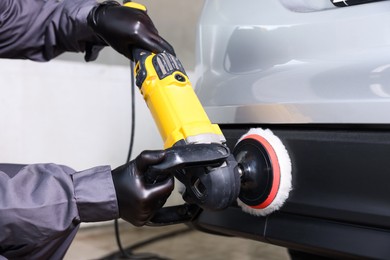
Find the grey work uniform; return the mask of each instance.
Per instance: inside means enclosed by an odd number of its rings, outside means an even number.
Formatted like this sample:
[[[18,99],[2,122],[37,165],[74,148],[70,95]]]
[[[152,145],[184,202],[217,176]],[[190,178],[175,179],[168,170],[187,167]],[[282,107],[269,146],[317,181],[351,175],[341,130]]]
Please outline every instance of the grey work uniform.
[[[79,172],[65,166],[52,164],[20,165],[0,164],[0,259],[61,259],[64,255],[76,233],[80,222],[92,222],[110,220],[118,217],[118,209],[117,200],[109,166],[102,166]],[[66,51],[83,52],[99,41],[86,24],[86,17],[97,1],[92,0],[0,0],[0,58],[6,58],[29,59],[39,61],[47,61]]]

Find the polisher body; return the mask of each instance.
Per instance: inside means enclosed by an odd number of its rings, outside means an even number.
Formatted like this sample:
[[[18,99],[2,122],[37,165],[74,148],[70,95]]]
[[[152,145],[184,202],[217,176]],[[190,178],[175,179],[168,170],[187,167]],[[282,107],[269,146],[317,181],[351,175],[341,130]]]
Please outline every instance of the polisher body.
[[[175,171],[175,177],[186,186],[182,197],[188,202],[196,204],[205,209],[220,210],[230,206],[239,197],[238,203],[244,211],[256,215],[266,215],[280,208],[289,195],[291,176],[291,167],[280,167],[278,158],[290,165],[289,157],[281,141],[274,142],[275,137],[271,135],[259,136],[262,132],[251,130],[251,136],[258,148],[266,150],[262,153],[241,145],[244,154],[253,153],[250,157],[243,159],[239,153],[234,154],[240,162],[229,152],[223,163],[214,167],[197,161],[197,167],[191,167]],[[172,55],[165,53],[155,54],[141,50],[135,55],[137,62],[135,69],[136,83],[147,104],[162,137],[165,149],[200,144],[213,144],[217,143],[223,145],[226,141],[218,125],[211,123],[195,93],[182,65],[178,59]],[[278,146],[277,150],[283,150],[282,155],[276,156],[274,146]],[[264,162],[269,161],[269,163],[260,163],[261,158],[265,158]],[[182,156],[180,160],[190,160],[187,155],[187,159]],[[271,141],[265,141],[266,137],[271,137]],[[198,157],[205,156],[200,153]],[[194,148],[194,152],[200,150]]]
[[[180,61],[173,55],[166,53],[155,54],[141,49],[135,49],[132,54],[137,63],[135,68],[136,82],[147,104],[162,137],[165,149],[171,148],[170,153],[176,153],[166,165],[193,165],[188,168],[175,170],[175,177],[184,184],[183,198],[190,203],[194,203],[205,209],[220,210],[230,206],[240,196],[238,203],[244,211],[257,215],[266,215],[279,208],[287,198],[289,189],[285,193],[281,180],[291,180],[289,176],[281,178],[281,174],[291,175],[291,165],[288,171],[281,172],[273,147],[267,142],[258,142],[258,151],[265,147],[267,152],[261,153],[254,152],[254,157],[243,158],[239,155],[242,165],[238,165],[237,161],[226,146],[228,153],[226,157],[221,157],[225,162],[211,166],[207,158],[203,165],[201,160],[192,158],[204,158],[205,154],[190,154],[181,148],[175,150],[175,146],[192,146],[199,144],[218,144],[225,145],[226,141],[218,125],[211,123],[190,82]],[[129,2],[125,6],[146,11],[144,6]],[[193,153],[202,153],[203,149],[192,148]],[[269,160],[273,167],[269,167],[267,163],[261,163],[261,158],[265,158],[264,162]],[[224,149],[214,148],[216,157]],[[246,154],[251,152],[244,148],[242,153]],[[261,140],[265,138],[256,138],[252,140]],[[280,141],[275,143],[279,145],[283,146]],[[241,184],[244,190],[240,193]],[[287,152],[287,162],[290,163]],[[249,164],[253,167],[245,167]],[[212,153],[209,157],[213,157]]]
[[[182,65],[178,59],[172,55],[163,53],[157,55],[151,53],[140,62],[136,66],[137,83],[150,111],[158,128],[164,143],[164,148],[168,148],[183,140],[187,143],[205,143],[212,142],[223,143],[226,141],[218,125],[211,123],[200,102],[195,93]]]
[[[134,55],[137,62],[135,69],[136,81],[158,128],[164,143],[164,148],[173,153],[183,150],[181,146],[193,147],[192,154],[186,153],[181,156],[172,156],[172,158],[180,158],[173,163],[192,166],[174,171],[175,176],[185,187],[183,194],[183,200],[209,210],[220,210],[226,208],[236,201],[240,187],[240,178],[237,167],[237,163],[230,151],[224,144],[226,140],[218,125],[211,123],[195,93],[182,65],[178,59],[172,55],[165,53],[156,54],[140,50]],[[193,158],[204,158],[201,150],[194,147],[200,144],[219,144],[223,146],[215,149],[215,154],[224,147],[227,151],[227,155],[222,163],[211,166],[207,159],[203,162]],[[182,164],[181,161],[189,161]]]

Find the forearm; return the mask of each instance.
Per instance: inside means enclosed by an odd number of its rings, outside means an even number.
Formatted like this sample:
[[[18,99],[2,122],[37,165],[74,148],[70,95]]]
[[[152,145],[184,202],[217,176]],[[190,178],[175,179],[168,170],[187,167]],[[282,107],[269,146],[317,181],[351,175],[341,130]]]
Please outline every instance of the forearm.
[[[111,175],[111,170],[109,166],[96,167],[85,171],[77,172],[68,167],[52,164],[36,164],[20,168],[16,167],[12,168],[6,165],[0,165],[0,231],[0,254],[7,255],[7,248],[20,248],[16,250],[11,250],[11,254],[29,254],[38,247],[40,252],[44,252],[51,241],[57,240],[55,246],[64,241],[70,242],[68,237],[72,235],[80,222],[101,221],[113,219],[118,217],[118,209],[115,192]]]
[[[3,0],[0,4],[0,57],[5,58],[28,59],[40,61],[47,61],[59,55],[64,52],[84,52],[87,45],[95,44],[104,46],[104,42],[98,38],[94,32],[88,27],[86,18],[91,9],[97,4],[96,0],[65,0],[61,1],[51,0],[31,0],[27,1],[17,0]]]

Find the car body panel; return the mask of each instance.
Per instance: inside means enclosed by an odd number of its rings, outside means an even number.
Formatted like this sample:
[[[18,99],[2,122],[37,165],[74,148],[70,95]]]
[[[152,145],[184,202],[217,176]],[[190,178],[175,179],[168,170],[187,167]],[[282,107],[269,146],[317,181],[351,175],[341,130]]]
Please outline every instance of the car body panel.
[[[388,185],[390,181],[390,161],[387,157],[390,153],[390,130],[345,125],[336,127],[319,125],[315,126],[297,125],[255,125],[271,129],[281,140],[290,154],[292,165],[292,190],[288,199],[280,210],[266,217],[252,216],[244,212],[237,206],[233,206],[226,210],[219,212],[204,211],[196,221],[198,228],[205,231],[248,238],[291,248],[334,257],[366,257],[384,259],[390,259],[390,247],[384,245],[390,244],[390,199]],[[227,145],[233,150],[237,141],[251,125],[220,125],[227,140]]]
[[[377,113],[390,109],[390,27],[383,25],[390,24],[390,1],[385,1],[343,8],[332,8],[328,0],[296,1],[263,1],[249,0],[239,4],[231,0],[208,0],[205,4],[198,31],[198,60],[196,70],[196,92],[213,122],[218,123],[348,123],[390,123],[390,116],[386,113]],[[317,1],[317,8],[308,8]]]
[[[263,1],[249,0],[240,3],[230,0],[207,0],[199,24],[195,89],[211,120],[219,124],[226,138],[228,147],[233,150],[239,138],[250,129],[258,127],[271,129],[281,140],[291,157],[293,188],[287,201],[280,210],[265,217],[253,216],[243,212],[236,204],[225,210],[217,212],[203,211],[193,223],[198,229],[208,232],[252,239],[318,255],[340,258],[363,258],[390,259],[390,195],[388,187],[390,178],[390,82],[390,0],[341,8],[334,7],[328,0],[275,0]]]

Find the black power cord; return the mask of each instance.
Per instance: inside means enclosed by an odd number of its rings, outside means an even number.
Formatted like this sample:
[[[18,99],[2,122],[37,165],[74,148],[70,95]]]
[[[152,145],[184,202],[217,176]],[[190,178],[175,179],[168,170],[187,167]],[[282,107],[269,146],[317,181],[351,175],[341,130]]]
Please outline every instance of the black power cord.
[[[121,259],[154,260],[169,260],[169,258],[161,257],[157,255],[148,253],[135,254],[131,253],[132,251],[143,247],[159,241],[164,239],[171,238],[177,236],[186,234],[195,230],[189,227],[184,228],[180,229],[162,234],[148,239],[134,244],[124,249],[122,248],[123,251],[114,252],[101,258],[100,260],[114,260]],[[124,256],[124,253],[129,256]]]
[[[134,64],[131,60],[130,62],[131,88],[131,127],[130,140],[126,163],[130,162],[133,148],[135,132],[135,87],[136,89],[135,83],[133,71],[134,71]],[[115,235],[118,248],[121,255],[119,259],[157,259],[156,256],[148,254],[136,255],[135,255],[130,251],[132,250],[126,250],[123,248],[120,236],[118,219],[114,220]]]
[[[114,222],[115,235],[116,241],[119,251],[111,254],[100,259],[103,260],[124,259],[139,260],[168,260],[168,258],[164,258],[154,254],[146,253],[134,254],[132,251],[148,244],[156,242],[160,240],[186,233],[193,230],[190,228],[186,228],[179,230],[160,235],[144,241],[139,242],[125,249],[122,244],[120,236],[118,219],[115,219]],[[134,63],[130,61],[131,79],[131,110],[132,108],[131,117],[131,126],[130,141],[128,153],[126,163],[130,161],[132,153],[135,133],[135,89],[136,87],[134,77]]]
[[[136,89],[135,81],[134,76],[135,78],[134,71],[134,62],[130,61],[130,67],[131,87],[131,128],[130,141],[128,153],[126,161],[126,163],[130,161],[132,153],[134,140],[135,130],[135,87]]]

